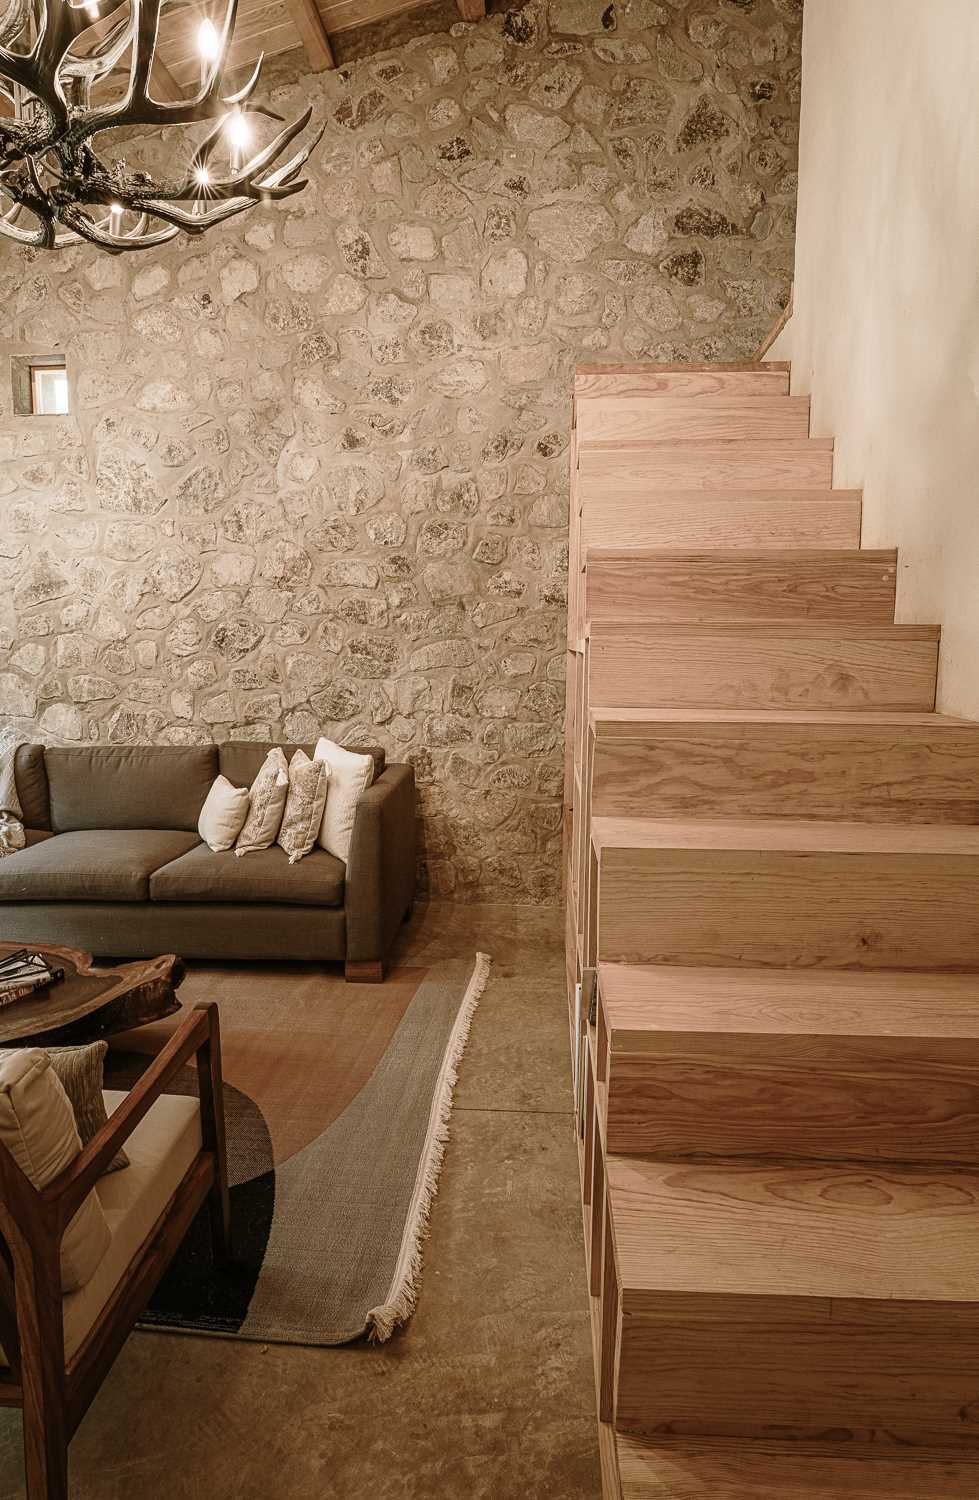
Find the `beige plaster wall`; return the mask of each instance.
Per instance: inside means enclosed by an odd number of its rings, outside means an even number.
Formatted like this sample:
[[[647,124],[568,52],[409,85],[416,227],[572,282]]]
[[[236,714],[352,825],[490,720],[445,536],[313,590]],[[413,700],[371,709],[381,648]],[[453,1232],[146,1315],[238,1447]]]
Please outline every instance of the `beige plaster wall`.
[[[794,313],[787,335],[772,354],[792,355],[794,391],[813,394],[813,433],[836,436],[835,484],[864,487],[864,545],[901,547],[898,618],[944,625],[938,705],[948,712],[979,718],[979,108],[979,3],[967,0],[807,0],[804,24],[800,180]]]
[[[375,738],[416,765],[422,801],[425,872],[441,894],[551,902],[558,895],[571,376],[577,359],[726,359],[749,355],[785,300],[792,266],[801,0],[537,0],[472,28],[460,23],[329,73],[273,87],[271,104],[289,118],[310,101],[327,128],[305,194],[163,251],[112,259],[92,251],[0,258],[0,302],[6,351],[67,351],[76,405],[69,421],[15,419],[0,381],[0,731],[52,741],[193,743],[218,738]]]

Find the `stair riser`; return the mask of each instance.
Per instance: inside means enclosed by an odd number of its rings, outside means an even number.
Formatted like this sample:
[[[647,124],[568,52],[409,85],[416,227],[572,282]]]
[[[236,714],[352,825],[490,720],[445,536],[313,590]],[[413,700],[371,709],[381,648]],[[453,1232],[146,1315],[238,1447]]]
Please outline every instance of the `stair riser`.
[[[733,1299],[736,1305],[724,1321],[721,1307],[715,1319],[696,1306],[682,1311],[665,1301],[661,1312],[623,1315],[618,1375],[616,1425],[623,1429],[667,1430],[678,1436],[825,1438],[948,1445],[979,1450],[979,1315],[974,1304],[888,1304],[869,1325],[859,1305],[834,1302],[832,1329],[808,1327],[804,1310],[794,1316],[767,1299]]]
[[[744,445],[750,451],[738,452],[738,445],[692,443],[664,443],[628,450],[591,446],[579,448],[579,482],[586,482],[591,493],[647,494],[658,489],[714,490],[719,489],[830,489],[832,482],[833,447],[818,442]]]
[[[729,370],[709,369],[682,371],[663,371],[647,368],[624,373],[615,371],[575,374],[575,398],[641,397],[652,399],[733,396],[777,397],[789,395],[789,370]]]
[[[799,560],[723,557],[716,560],[704,555],[689,559],[589,556],[586,562],[584,612],[587,620],[627,622],[800,621],[811,619],[841,622],[892,623],[894,617],[896,566],[892,554],[840,552]]]
[[[581,546],[631,546],[657,548],[746,547],[850,548],[859,546],[861,526],[861,501],[858,493],[832,492],[846,497],[821,500],[795,500],[756,498],[741,500],[716,500],[687,491],[679,498],[657,492],[642,496],[592,494],[592,485],[582,487]]]
[[[606,442],[656,440],[766,440],[807,439],[809,430],[809,398],[765,398],[728,396],[691,401],[664,396],[654,402],[644,398],[603,397],[580,402],[577,411],[577,434],[579,442]]]
[[[979,970],[979,856],[956,854],[828,853],[607,848],[602,854],[598,878],[598,954],[601,961],[735,967],[750,966]]]
[[[755,639],[731,633],[687,639],[639,631],[634,638],[592,639],[589,706],[775,709],[810,709],[930,711],[934,708],[938,643],[925,640],[860,641],[841,633],[840,638]]]
[[[880,726],[850,730],[840,725],[759,723],[709,729],[648,729],[646,740],[608,740],[595,746],[591,812],[596,816],[726,818],[771,817],[893,823],[979,823],[979,726],[941,728]]]
[[[752,1156],[832,1160],[976,1163],[979,1159],[979,1041],[970,1038],[844,1037],[689,1033],[655,1034],[656,1053],[610,1055],[606,1130],[607,1150],[620,1154],[648,1154],[667,1159],[700,1154],[722,1157]]]

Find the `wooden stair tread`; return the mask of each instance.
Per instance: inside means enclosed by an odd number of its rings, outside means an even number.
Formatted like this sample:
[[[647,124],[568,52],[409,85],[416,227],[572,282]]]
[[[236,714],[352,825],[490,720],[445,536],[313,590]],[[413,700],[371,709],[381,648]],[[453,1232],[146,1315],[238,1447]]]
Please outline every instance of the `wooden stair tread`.
[[[600,963],[598,973],[611,1051],[640,1052],[653,1046],[665,1032],[833,1036],[979,1038],[979,975],[872,971],[710,969]]]
[[[949,728],[974,728],[979,732],[979,722],[937,713],[870,710],[848,712],[831,710],[752,710],[696,708],[645,708],[608,706],[589,709],[589,723],[598,738],[641,737],[643,725],[653,729],[669,725],[692,725],[696,726],[749,724],[798,725],[837,725],[848,730],[858,729],[862,726]]]
[[[901,825],[763,819],[711,821],[597,817],[592,819],[592,842],[598,856],[606,849],[752,851],[804,853],[979,856],[979,826],[911,824]]]
[[[631,639],[678,637],[690,639],[713,637],[726,640],[745,636],[756,640],[793,638],[802,639],[840,639],[889,642],[912,641],[939,642],[942,627],[934,625],[843,622],[838,625],[828,621],[708,623],[704,622],[655,622],[647,625],[627,620],[604,620],[585,630],[587,635],[614,641],[617,637]]]
[[[795,437],[789,438],[693,438],[665,437],[661,438],[618,440],[579,440],[579,463],[587,455],[590,468],[615,469],[615,453],[624,454],[623,463],[636,455],[641,456],[676,450],[685,454],[710,454],[717,450],[721,457],[732,454],[743,457],[768,457],[771,453],[780,454],[795,452],[834,452],[834,438]]]
[[[622,1500],[973,1500],[979,1492],[979,1460],[941,1450],[901,1449],[881,1443],[813,1443],[710,1439],[700,1441],[655,1438],[619,1432],[614,1434]]]
[[[642,624],[690,620],[716,623],[822,619],[837,625],[852,621],[894,622],[897,552],[850,549],[719,549],[715,550],[645,549],[634,552],[588,548],[583,555],[583,593],[581,611],[585,618],[631,618]]]
[[[978,1303],[979,1287],[975,1272],[975,1247],[979,1233],[979,1174],[947,1168],[733,1162],[668,1162],[610,1154],[606,1174],[624,1313],[639,1312],[676,1297],[675,1316],[681,1320],[699,1307],[701,1318],[730,1318],[731,1311],[721,1306],[727,1298],[746,1299],[744,1313],[755,1299],[775,1299],[802,1324],[831,1323],[840,1302],[869,1305],[905,1303]],[[913,1321],[914,1309],[893,1309],[892,1317]]]
[[[730,439],[742,440],[807,439],[809,431],[809,397],[733,393],[687,397],[664,392],[655,402],[644,396],[608,395],[586,400],[578,404],[576,426],[579,445],[616,441],[625,444],[674,439],[703,442]]]
[[[676,568],[688,564],[714,565],[720,568],[731,565],[772,569],[785,565],[810,563],[827,570],[838,564],[859,561],[870,567],[894,569],[897,562],[897,549],[836,548],[832,549],[779,547],[763,548],[660,548],[645,546],[628,547],[622,546],[606,547],[588,543],[582,550],[582,564],[613,562],[627,564],[660,563],[665,567]]]
[[[663,363],[657,362],[624,362],[582,361],[575,365],[575,379],[600,374],[648,375],[652,378],[671,373],[684,374],[691,372],[722,373],[726,372],[759,373],[775,371],[789,373],[792,365],[787,361],[744,361],[690,362]]]
[[[862,490],[839,488],[773,488],[753,486],[739,488],[704,486],[691,493],[689,489],[679,488],[674,490],[653,488],[648,491],[649,506],[659,506],[673,499],[686,505],[696,506],[708,503],[722,503],[734,506],[752,501],[776,502],[783,505],[806,504],[816,503],[825,506],[833,502],[862,500]],[[579,481],[580,493],[587,499],[589,495],[589,476],[581,476]]]

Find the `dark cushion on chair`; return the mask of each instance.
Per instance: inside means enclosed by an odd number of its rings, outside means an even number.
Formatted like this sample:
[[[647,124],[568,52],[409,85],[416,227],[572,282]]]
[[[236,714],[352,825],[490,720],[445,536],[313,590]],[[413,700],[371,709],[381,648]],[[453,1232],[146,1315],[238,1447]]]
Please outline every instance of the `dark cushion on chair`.
[[[180,829],[195,832],[203,803],[218,772],[216,747],[198,747],[105,746],[77,748],[49,748],[45,752],[51,811],[51,826],[58,833],[88,829]]]
[[[41,744],[25,744],[17,745],[14,754],[14,775],[24,823],[26,827],[46,830],[51,828],[47,774],[45,769],[44,748]]]
[[[228,742],[218,746],[220,773],[236,786],[250,786],[270,749],[275,748],[274,744],[264,744],[245,742]],[[370,754],[374,762],[372,784],[385,770],[386,753],[382,746],[347,746],[352,753]],[[302,748],[311,757],[316,746],[311,745],[281,745],[288,761],[297,748]]]
[[[202,844],[155,872],[150,882],[150,898],[155,902],[267,903],[335,907],[343,903],[345,865],[319,847],[291,866],[284,851],[276,846],[237,857],[233,851],[214,852]]]
[[[0,901],[104,901],[139,902],[149,900],[149,878],[153,871],[180,857],[198,842],[197,834],[172,830],[88,830],[57,835],[0,859]]]

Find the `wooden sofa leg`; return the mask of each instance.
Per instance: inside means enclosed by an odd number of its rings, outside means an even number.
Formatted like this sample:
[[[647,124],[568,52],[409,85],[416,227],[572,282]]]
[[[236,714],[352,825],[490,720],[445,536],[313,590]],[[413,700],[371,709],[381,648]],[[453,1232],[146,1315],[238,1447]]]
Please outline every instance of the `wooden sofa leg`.
[[[356,961],[346,960],[345,965],[345,978],[347,982],[360,983],[381,983],[384,979],[384,966],[383,961]]]

